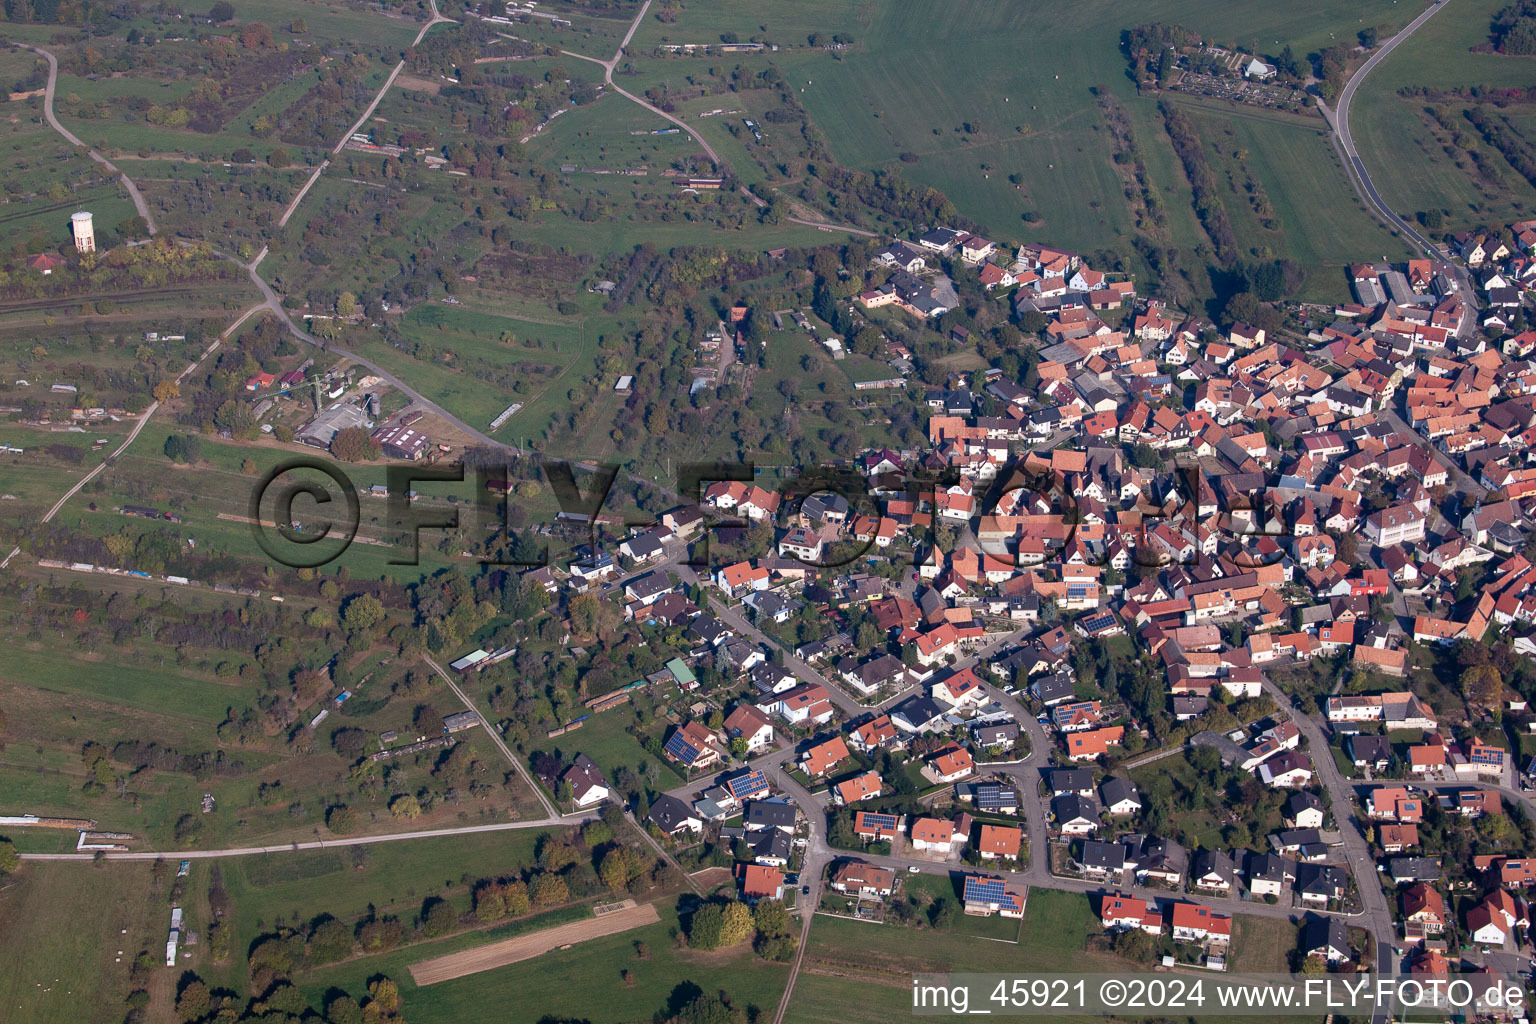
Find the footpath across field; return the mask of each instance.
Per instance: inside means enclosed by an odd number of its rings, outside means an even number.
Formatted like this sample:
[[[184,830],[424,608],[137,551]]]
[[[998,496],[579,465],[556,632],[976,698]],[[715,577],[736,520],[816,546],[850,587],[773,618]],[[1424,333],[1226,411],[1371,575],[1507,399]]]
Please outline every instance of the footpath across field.
[[[423,986],[462,977],[529,959],[566,946],[656,923],[660,919],[652,904],[641,904],[607,910],[599,916],[492,943],[482,946],[412,964],[408,969],[416,985]]]

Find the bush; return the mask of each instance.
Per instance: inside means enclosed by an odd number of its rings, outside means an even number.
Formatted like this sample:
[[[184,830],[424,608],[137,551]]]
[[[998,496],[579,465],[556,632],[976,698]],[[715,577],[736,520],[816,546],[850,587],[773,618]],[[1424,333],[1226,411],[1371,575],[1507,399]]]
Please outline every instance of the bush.
[[[346,805],[335,805],[326,811],[326,824],[328,829],[338,835],[347,835],[352,833],[356,826],[356,812]]]
[[[174,825],[174,835],[178,845],[185,847],[193,846],[202,833],[203,824],[199,816],[188,813],[181,816]]]
[[[432,899],[426,906],[422,917],[421,930],[425,936],[434,937],[445,935],[457,928],[459,922],[457,914],[449,902],[439,899]]]

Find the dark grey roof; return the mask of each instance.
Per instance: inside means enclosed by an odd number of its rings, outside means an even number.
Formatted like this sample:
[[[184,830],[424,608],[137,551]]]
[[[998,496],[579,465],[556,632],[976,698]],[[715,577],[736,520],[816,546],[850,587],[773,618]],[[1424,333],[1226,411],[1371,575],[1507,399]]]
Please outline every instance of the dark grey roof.
[[[1192,877],[1198,880],[1213,874],[1230,884],[1235,879],[1235,868],[1232,858],[1227,852],[1218,850],[1199,850],[1195,856]]]
[[[697,816],[688,805],[681,800],[668,794],[662,794],[652,803],[648,818],[655,823],[666,833],[674,833],[682,827],[684,822],[690,819],[699,820]]]
[[[1285,806],[1285,812],[1293,817],[1302,810],[1313,809],[1322,810],[1322,804],[1318,797],[1309,792],[1300,791],[1291,795],[1288,799]]]
[[[1052,799],[1051,810],[1059,828],[1064,823],[1082,819],[1096,824],[1100,823],[1099,810],[1095,801],[1091,798],[1081,797],[1075,794],[1065,794]]]
[[[1296,863],[1288,858],[1270,853],[1249,853],[1246,862],[1246,873],[1250,883],[1256,880],[1283,883],[1288,876],[1294,879],[1297,868]]]
[[[1094,788],[1093,773],[1086,769],[1063,768],[1055,770],[1050,773],[1050,783],[1054,794],[1059,794],[1070,792],[1092,792]]]
[[[1334,865],[1320,864],[1304,864],[1299,867],[1297,878],[1297,889],[1303,893],[1334,896],[1342,893],[1347,884],[1347,876],[1343,869]]]
[[[1351,953],[1346,926],[1336,917],[1313,914],[1308,916],[1303,933],[1302,950],[1309,955],[1320,952],[1335,952],[1346,957]]]
[[[1083,844],[1081,853],[1078,859],[1081,865],[1109,870],[1121,870],[1125,863],[1125,848],[1117,843],[1086,840]]]
[[[1123,841],[1127,852],[1127,862],[1135,862],[1138,871],[1153,871],[1183,874],[1189,867],[1189,854],[1186,848],[1171,838],[1136,835],[1124,837]]]
[[[978,743],[989,746],[1005,743],[1010,743],[1016,740],[1019,734],[1018,724],[1012,721],[977,725],[972,725],[972,733]]]
[[[1073,681],[1060,672],[1043,676],[1032,683],[1031,688],[1038,699],[1045,703],[1066,699],[1075,693]],[[1032,657],[1038,657],[1038,652],[1029,652]]]
[[[1346,742],[1354,761],[1373,763],[1391,759],[1391,747],[1389,739],[1383,735],[1356,734],[1347,738]]]
[[[899,715],[914,727],[920,727],[940,717],[944,712],[935,701],[926,696],[915,696],[903,702],[891,711],[892,716]]]
[[[744,823],[749,829],[772,828],[791,828],[795,825],[797,813],[794,805],[778,800],[753,801],[747,808],[744,817]]]
[[[665,572],[652,572],[632,579],[625,585],[625,589],[633,594],[636,599],[642,599],[660,594],[672,589],[672,584]]]
[[[1440,878],[1441,868],[1439,859],[1432,857],[1395,857],[1388,860],[1388,871],[1395,881],[1436,881]]]
[[[1132,780],[1121,777],[1110,777],[1105,779],[1101,787],[1101,795],[1104,808],[1109,808],[1122,801],[1128,799],[1135,801],[1139,807],[1141,803],[1138,787]]]
[[[730,634],[731,630],[717,620],[707,614],[701,614],[690,623],[689,631],[705,642],[714,643],[720,638]]]
[[[770,829],[749,834],[746,841],[756,857],[761,858],[773,857],[787,861],[791,857],[791,838],[784,832],[778,829]]]

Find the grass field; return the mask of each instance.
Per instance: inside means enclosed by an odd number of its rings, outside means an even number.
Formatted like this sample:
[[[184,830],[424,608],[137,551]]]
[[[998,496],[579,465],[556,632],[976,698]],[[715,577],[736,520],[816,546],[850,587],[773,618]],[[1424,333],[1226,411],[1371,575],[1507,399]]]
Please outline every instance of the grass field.
[[[328,40],[354,45],[402,48],[410,44],[421,24],[407,18],[386,15],[379,11],[314,0],[243,0],[237,11],[240,22],[261,21],[272,27],[276,40],[293,39],[295,34],[285,31],[295,18],[303,18],[307,31],[298,37],[309,41]]]
[[[359,869],[351,851],[343,849],[222,859],[216,862],[232,903],[233,949],[245,950],[253,939],[283,921],[306,920],[325,912],[347,922],[367,917],[371,907],[378,916],[398,916],[408,925],[427,897],[445,898],[464,910],[470,909],[470,886],[479,879],[507,875],[532,864],[537,843],[548,831],[531,829],[379,844],[368,847],[364,866]],[[243,988],[245,970],[243,962],[223,970],[214,969],[212,979]],[[208,890],[210,868],[204,861],[194,865],[194,888],[200,895]]]
[[[1445,230],[1457,230],[1483,223],[1496,224],[1527,214],[1536,201],[1536,188],[1506,165],[1500,155],[1477,139],[1477,143],[1503,171],[1500,186],[1488,186],[1469,159],[1460,157],[1461,168],[1438,140],[1421,112],[1425,100],[1397,96],[1398,90],[1412,86],[1446,89],[1475,86],[1526,87],[1533,81],[1531,59],[1469,52],[1470,48],[1486,41],[1491,15],[1505,4],[1500,0],[1460,0],[1438,13],[1382,62],[1360,88],[1351,109],[1351,124],[1359,152],[1382,196],[1409,220],[1420,210],[1445,209]],[[1476,130],[1463,122],[1462,131],[1476,140]]]
[[[1390,28],[1407,20],[1408,10],[1385,0],[1344,12],[1318,0],[1244,12],[1209,0],[1162,0],[1132,13],[1103,1],[1055,9],[965,1],[904,7],[852,3],[819,12],[790,8],[796,30],[815,22],[821,31],[851,33],[857,42],[842,54],[792,48],[773,55],[840,162],[861,169],[897,168],[911,181],[941,188],[963,212],[1003,238],[1033,238],[1084,250],[1123,247],[1133,225],[1091,88],[1110,91],[1128,111],[1158,186],[1169,200],[1188,196],[1151,112],[1155,100],[1136,96],[1119,49],[1119,32],[1141,21],[1181,23],[1218,41],[1256,44],[1267,52],[1289,42],[1299,54],[1327,44],[1331,33],[1354,32],[1361,22]],[[1256,121],[1253,135],[1277,134],[1277,139],[1248,147],[1278,165],[1299,152],[1304,174],[1267,184],[1278,209],[1305,210],[1315,204],[1320,189],[1346,186],[1321,138],[1304,146],[1293,128]],[[743,38],[774,19],[768,14],[747,16],[721,3],[690,4],[675,25],[644,25],[639,39],[705,41],[729,24]],[[1290,222],[1264,243],[1280,254],[1308,260],[1320,252],[1341,263],[1350,254],[1334,251],[1339,238],[1318,231],[1293,240]],[[1170,202],[1171,242],[1190,248],[1200,240],[1192,215]],[[679,78],[687,73],[687,61],[656,62],[643,66]],[[1349,213],[1345,224],[1362,223],[1344,196],[1326,208]],[[914,164],[899,161],[903,152],[917,158]]]
[[[613,16],[599,16],[562,3],[545,5],[541,13],[558,15],[562,20],[570,22],[570,26],[557,26],[548,18],[529,18],[511,26],[501,25],[494,26],[498,32],[591,57],[605,59],[612,57],[627,31],[634,13],[626,6],[608,13]],[[575,61],[579,65],[586,62]]]
[[[665,42],[719,44],[723,33],[734,33],[744,42],[761,41],[774,43],[783,47],[806,46],[810,33],[823,32],[829,37],[835,33],[847,33],[861,39],[878,5],[877,0],[776,0],[772,3],[748,7],[715,1],[690,5],[677,24],[670,25],[657,18],[655,7],[637,30],[630,46],[633,52]],[[733,58],[746,55],[727,55]]]
[[[1397,260],[1409,254],[1403,242],[1393,237],[1365,208],[1351,187],[1320,122],[1314,126],[1281,114],[1240,111],[1184,104],[1206,143],[1207,157],[1219,183],[1228,186],[1222,197],[1237,236],[1251,258],[1266,259],[1287,254],[1308,270],[1308,283],[1302,297],[1318,301],[1343,301],[1349,298],[1344,266],[1363,258]],[[1252,207],[1244,184],[1251,178],[1268,198],[1275,227],[1267,227]]]
[[[0,182],[8,198],[0,212],[0,234],[12,242],[41,240],[38,247],[56,250],[70,242],[68,214],[80,208],[92,209],[98,225],[111,227],[135,213],[121,184],[75,150],[43,121],[40,96],[6,103],[0,126]],[[37,58],[29,52],[0,48],[0,76],[9,84],[28,75]],[[67,189],[63,192],[55,191],[54,185]]]
[[[1290,969],[1289,956],[1299,944],[1299,927],[1284,919],[1241,915],[1235,917],[1232,945],[1233,955],[1230,966],[1233,971],[1248,973],[1288,973]]]
[[[638,768],[651,764],[657,765],[659,773],[656,787],[661,790],[668,790],[687,781],[673,769],[670,763],[652,756],[624,728],[632,719],[626,704],[617,709],[593,715],[579,730],[540,742],[535,749],[560,753],[566,761],[580,752],[593,759],[611,780],[619,767]]]
[[[912,975],[955,971],[971,973],[1100,973],[1124,975],[1145,970],[1110,953],[1089,951],[1086,939],[1100,931],[1090,899],[1084,895],[1037,889],[1030,891],[1018,944],[994,941],[963,931],[959,920],[951,931],[916,931],[893,925],[878,925],[822,916],[813,925],[806,960],[785,1018],[786,1024],[879,1024],[912,1016]],[[1235,946],[1245,970],[1284,970],[1284,954],[1296,945],[1295,927],[1285,922],[1243,917],[1238,923],[1238,941],[1250,940],[1264,948],[1245,958],[1240,945]],[[1085,1023],[1106,1018],[1051,1014],[1050,1020]],[[1283,942],[1283,950],[1273,955],[1267,947]]]
[[[1099,930],[1088,897],[1047,890],[1031,890],[1017,944],[987,940],[968,928],[971,920],[959,920],[951,931],[915,931],[895,925],[878,925],[820,916],[813,926],[805,963],[787,1014],[785,1024],[874,1024],[911,1014],[911,976],[916,973],[959,971],[980,972],[1041,971],[1124,971],[1128,964],[1116,956],[1086,952],[1086,938]],[[858,999],[848,999],[849,986],[856,986]]]
[[[671,189],[671,185],[661,175],[673,163],[702,152],[695,141],[685,133],[659,135],[635,133],[676,127],[617,93],[602,96],[599,101],[567,110],[527,144],[530,154],[540,162],[619,170],[650,169],[646,178],[623,179],[623,184],[648,186],[654,189]]]
[[[4,949],[5,969],[0,971],[0,1018],[43,1024],[114,1024],[123,1018],[132,959],[143,949],[162,951],[170,914],[166,891],[153,888],[149,864],[113,864],[99,865],[32,863],[0,886],[0,948]]]
[[[309,975],[302,986],[315,1002],[331,985],[353,990],[377,973],[387,974],[400,984],[404,1012],[414,1024],[453,1024],[485,1015],[488,1007],[516,1006],[515,1019],[521,1021],[578,1019],[591,1024],[619,1024],[668,1016],[697,994],[726,990],[734,1003],[770,1015],[779,1000],[788,967],[759,959],[746,944],[733,950],[701,953],[675,947],[670,934],[680,926],[675,912],[665,905],[658,905],[662,920],[655,925],[557,950],[528,961],[423,988],[414,987],[405,966],[435,952],[435,944],[428,944]],[[645,943],[648,958],[642,961],[636,954],[636,942]],[[626,985],[620,973],[629,970],[632,982]]]

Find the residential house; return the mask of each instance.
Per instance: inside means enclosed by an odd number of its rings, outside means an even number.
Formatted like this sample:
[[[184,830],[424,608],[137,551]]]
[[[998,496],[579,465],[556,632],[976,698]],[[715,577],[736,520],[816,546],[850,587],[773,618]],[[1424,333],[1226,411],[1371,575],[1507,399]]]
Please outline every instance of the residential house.
[[[963,905],[966,914],[984,916],[996,914],[1012,918],[1022,918],[1024,911],[1024,899],[1016,893],[1007,890],[1005,881],[1000,878],[966,874],[963,887]]]
[[[1325,906],[1332,901],[1341,900],[1349,879],[1343,869],[1334,865],[1309,863],[1299,866],[1296,883],[1297,890],[1303,902],[1312,905]]]
[[[1202,850],[1196,854],[1190,876],[1194,888],[1201,891],[1225,894],[1231,891],[1236,875],[1234,862],[1230,854],[1219,850]]]
[[[951,783],[971,775],[975,772],[975,763],[970,752],[966,748],[952,744],[931,757],[923,769],[923,775],[935,783]]]
[[[1106,894],[1102,899],[1100,912],[1101,922],[1105,929],[1112,932],[1137,929],[1154,936],[1161,935],[1163,919],[1161,914],[1146,900],[1118,894]]]
[[[1100,880],[1111,879],[1119,881],[1126,865],[1126,849],[1121,843],[1084,840],[1080,851],[1076,859],[1084,875],[1091,879]]]
[[[784,878],[782,870],[778,867],[758,864],[742,864],[740,871],[740,883],[741,895],[746,902],[754,904],[762,899],[782,899],[784,895]]]
[[[1294,862],[1277,854],[1261,853],[1248,853],[1246,860],[1246,875],[1250,892],[1257,897],[1273,896],[1278,897],[1283,896],[1295,880],[1297,867]]]
[[[865,842],[879,842],[888,841],[900,831],[900,819],[898,815],[877,812],[857,811],[854,816],[854,833]]]
[[[689,769],[706,769],[720,762],[720,754],[711,744],[712,734],[701,722],[691,721],[674,729],[664,745],[664,753],[673,761]]]
[[[1411,941],[1421,941],[1443,935],[1446,922],[1446,911],[1444,898],[1440,892],[1426,883],[1420,882],[1405,890],[1402,896],[1402,903],[1405,937]]]
[[[866,799],[878,798],[882,792],[882,782],[878,772],[869,770],[839,782],[833,788],[834,802],[841,806],[848,806]]]
[[[601,803],[609,798],[611,791],[599,766],[583,753],[576,755],[572,763],[559,778],[561,782],[570,786],[573,802],[577,808],[586,809]]]
[[[818,778],[827,774],[851,756],[847,744],[841,736],[835,736],[827,740],[814,744],[806,749],[800,758],[800,766],[810,778]]]
[[[1350,961],[1353,955],[1345,925],[1336,917],[1310,914],[1303,929],[1301,949],[1304,957],[1320,959],[1329,964],[1338,964]]]
[[[1051,805],[1051,814],[1054,825],[1063,835],[1086,835],[1097,831],[1101,825],[1098,809],[1092,798],[1084,798],[1072,792],[1053,798]]]
[[[744,740],[748,754],[759,754],[772,748],[774,741],[774,734],[770,720],[759,708],[750,704],[741,704],[725,719],[724,726],[727,737],[733,740],[739,738]]]
[[[1020,854],[1023,838],[1023,830],[1017,827],[983,824],[980,828],[977,847],[980,857],[985,860],[1000,859],[1016,861]]]
[[[1136,783],[1130,779],[1116,776],[1106,777],[1101,786],[1102,805],[1106,814],[1118,817],[1123,817],[1138,814],[1142,808],[1142,803]]]
[[[867,898],[883,898],[891,895],[895,886],[895,873],[893,869],[877,866],[861,860],[845,860],[837,863],[830,877],[829,886],[836,891]]]
[[[667,836],[676,836],[685,831],[696,833],[702,832],[703,821],[685,802],[668,794],[660,794],[651,805],[647,820],[655,825]]]
[[[1231,917],[1217,914],[1208,907],[1201,904],[1179,902],[1173,904],[1171,917],[1172,933],[1175,941],[1205,942],[1214,940],[1223,942],[1230,941],[1231,931]]]
[[[910,826],[910,847],[919,852],[936,853],[942,856],[948,856],[956,852],[958,847],[963,847],[968,840],[968,828],[965,832],[959,831],[954,820],[932,817],[915,817]]]
[[[1471,941],[1483,945],[1503,946],[1514,933],[1517,922],[1523,920],[1514,897],[1505,890],[1499,889],[1489,894],[1480,902],[1468,911],[1466,917],[1466,929]]]

